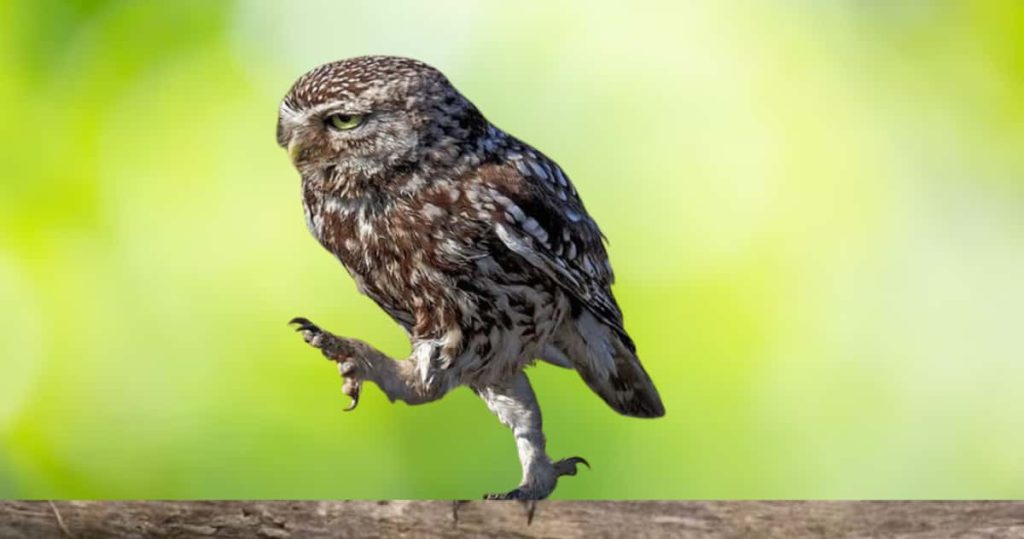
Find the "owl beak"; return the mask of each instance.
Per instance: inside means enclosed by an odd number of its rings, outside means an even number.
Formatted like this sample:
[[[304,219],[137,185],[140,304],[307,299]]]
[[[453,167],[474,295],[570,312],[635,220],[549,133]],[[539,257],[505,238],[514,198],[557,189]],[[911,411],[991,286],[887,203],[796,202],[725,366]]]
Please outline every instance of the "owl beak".
[[[288,152],[293,164],[297,164],[302,150],[301,144],[294,138],[289,141],[288,148]]]

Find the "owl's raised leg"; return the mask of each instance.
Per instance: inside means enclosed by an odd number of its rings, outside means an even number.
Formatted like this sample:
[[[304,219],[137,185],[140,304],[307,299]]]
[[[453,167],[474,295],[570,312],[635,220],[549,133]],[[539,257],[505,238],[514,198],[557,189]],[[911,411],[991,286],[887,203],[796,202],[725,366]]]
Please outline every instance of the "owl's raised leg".
[[[362,382],[366,380],[377,384],[391,401],[401,400],[411,405],[424,403],[439,399],[455,385],[442,376],[424,380],[417,368],[417,361],[412,360],[398,361],[384,354],[361,340],[337,336],[323,330],[305,318],[295,318],[291,322],[310,345],[321,350],[324,356],[338,363],[339,372],[345,380],[341,391],[353,399],[346,411],[354,409],[358,403]]]
[[[485,495],[484,499],[498,499],[539,500],[548,497],[554,489],[560,476],[575,475],[577,464],[590,465],[583,459],[575,456],[552,463],[545,450],[546,441],[542,429],[541,411],[529,381],[525,373],[520,372],[505,385],[473,388],[502,423],[512,429],[516,442],[523,473],[522,481],[516,489],[506,493]]]

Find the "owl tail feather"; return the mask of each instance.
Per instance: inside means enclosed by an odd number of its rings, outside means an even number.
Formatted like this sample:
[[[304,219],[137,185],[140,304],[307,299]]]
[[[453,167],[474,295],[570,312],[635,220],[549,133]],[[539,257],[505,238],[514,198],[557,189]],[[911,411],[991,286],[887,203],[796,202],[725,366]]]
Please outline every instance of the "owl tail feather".
[[[635,348],[629,337],[600,321],[585,310],[572,324],[575,335],[566,335],[560,347],[566,354],[585,383],[613,409],[624,415],[643,418],[654,418],[664,416],[665,410],[657,390],[635,353]]]

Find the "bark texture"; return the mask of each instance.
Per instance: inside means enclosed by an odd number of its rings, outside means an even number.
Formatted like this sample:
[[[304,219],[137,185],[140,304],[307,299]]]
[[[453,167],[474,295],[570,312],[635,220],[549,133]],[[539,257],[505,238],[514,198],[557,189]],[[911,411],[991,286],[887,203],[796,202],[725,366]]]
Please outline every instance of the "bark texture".
[[[291,538],[386,537],[587,537],[798,538],[1024,538],[1024,502],[787,501],[783,502],[737,501],[663,501],[617,502],[548,501],[539,503],[533,523],[527,526],[523,505],[513,502],[470,502],[460,506],[458,525],[453,522],[451,502],[437,501],[173,501],[151,502],[39,501],[1,501],[0,506],[0,538],[95,537],[149,538],[154,537]]]

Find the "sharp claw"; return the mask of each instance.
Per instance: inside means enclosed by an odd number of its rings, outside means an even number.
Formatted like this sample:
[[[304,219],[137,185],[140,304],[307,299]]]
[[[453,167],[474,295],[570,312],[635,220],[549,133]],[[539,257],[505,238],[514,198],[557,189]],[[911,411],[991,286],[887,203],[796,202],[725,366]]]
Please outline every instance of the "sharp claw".
[[[353,381],[351,379],[346,381],[346,384],[344,384],[342,389],[343,393],[344,393],[352,398],[350,405],[343,410],[346,412],[353,411],[357,407],[359,400],[361,388],[357,381],[353,389],[347,390],[350,387],[348,383]]]
[[[288,322],[288,325],[295,325],[293,324],[306,325],[311,324],[311,322],[307,319],[303,317],[295,317]]]
[[[352,412],[359,403],[359,392],[362,388],[362,384],[357,380],[350,378],[346,378],[344,383],[341,386],[341,392],[345,393],[347,396],[352,398],[352,403],[344,410],[347,412]]]
[[[311,323],[309,324],[300,325],[296,330],[298,332],[308,331],[316,333],[320,333],[321,331],[319,327]]]
[[[321,331],[319,327],[306,318],[300,317],[296,317],[289,321],[288,325],[297,325],[295,332],[310,331]]]
[[[589,470],[591,467],[587,461],[581,457],[570,457],[557,461],[554,465],[558,476],[574,476],[577,472],[577,464],[584,464]]]
[[[467,500],[452,500],[452,507],[453,527],[458,527],[459,519],[459,510],[462,505],[469,502]]]

